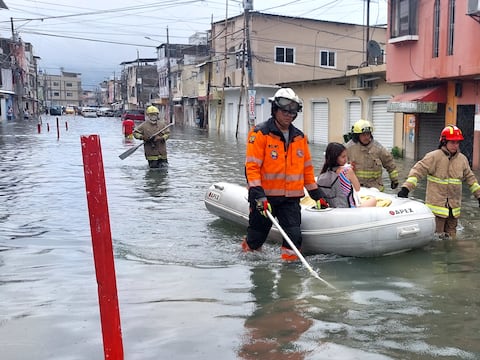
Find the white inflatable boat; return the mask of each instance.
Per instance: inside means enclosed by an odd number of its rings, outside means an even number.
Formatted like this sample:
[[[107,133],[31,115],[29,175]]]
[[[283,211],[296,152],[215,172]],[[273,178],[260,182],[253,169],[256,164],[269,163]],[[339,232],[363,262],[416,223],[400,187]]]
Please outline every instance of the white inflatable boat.
[[[373,196],[377,197],[377,207],[353,208],[332,208],[321,210],[313,208],[313,200],[308,197],[302,198],[302,253],[307,254],[336,254],[344,256],[367,257],[389,255],[425,246],[433,240],[435,228],[434,216],[426,205],[418,200],[399,198],[395,195],[380,192],[376,189],[362,188],[359,193],[360,197]],[[246,187],[236,184],[224,182],[219,182],[210,186],[206,193],[204,201],[207,209],[213,214],[227,220],[248,227],[248,192]],[[277,241],[281,241],[281,234],[273,227],[268,237]]]

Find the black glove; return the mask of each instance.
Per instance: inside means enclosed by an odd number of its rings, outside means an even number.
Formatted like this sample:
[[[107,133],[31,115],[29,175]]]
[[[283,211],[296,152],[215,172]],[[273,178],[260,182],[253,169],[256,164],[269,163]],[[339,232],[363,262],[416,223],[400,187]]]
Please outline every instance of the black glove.
[[[398,197],[405,198],[407,198],[409,193],[409,192],[408,188],[404,187],[402,187],[400,191],[398,193]]]
[[[399,184],[398,180],[392,180],[391,183],[391,189],[395,189],[397,188]]]
[[[257,209],[263,216],[268,218],[267,211],[271,212],[272,210],[271,206],[266,197],[264,197],[262,198],[256,199],[256,207]]]

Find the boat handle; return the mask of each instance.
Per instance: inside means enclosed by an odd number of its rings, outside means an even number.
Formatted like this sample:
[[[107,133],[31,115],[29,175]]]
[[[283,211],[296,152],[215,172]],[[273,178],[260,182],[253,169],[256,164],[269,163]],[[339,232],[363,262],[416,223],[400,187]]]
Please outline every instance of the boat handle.
[[[215,189],[223,191],[224,189],[224,187],[220,185],[216,184],[214,184]]]
[[[418,226],[410,226],[412,227],[404,228],[400,229],[399,235],[401,236],[405,236],[418,233],[420,230]]]

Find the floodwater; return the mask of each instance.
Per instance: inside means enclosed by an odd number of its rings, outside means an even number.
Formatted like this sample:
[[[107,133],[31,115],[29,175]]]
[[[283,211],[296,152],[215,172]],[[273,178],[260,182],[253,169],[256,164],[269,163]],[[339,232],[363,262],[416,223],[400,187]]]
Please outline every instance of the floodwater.
[[[239,243],[246,230],[215,217],[206,210],[202,199],[212,182],[222,180],[243,183],[244,140],[196,129],[174,128],[168,146],[170,164],[167,172],[149,170],[141,148],[122,162],[118,156],[134,144],[123,141],[120,119],[116,118],[87,119],[72,116],[59,118],[58,129],[54,117],[43,117],[39,134],[36,121],[0,122],[0,344],[2,360],[46,359],[52,360],[99,359],[104,357],[96,280],[90,231],[80,141],[80,135],[98,134],[101,143],[115,262],[124,354],[128,360],[188,359],[480,359],[479,272],[480,262],[478,204],[464,188],[464,204],[458,240],[432,242],[427,248],[383,258],[350,258],[327,255],[307,256],[307,262],[339,290],[331,289],[310,275],[301,263],[287,264],[280,262],[278,244],[267,243],[263,252],[256,254],[241,254]],[[323,148],[311,145],[317,171],[322,164]],[[412,163],[399,161],[403,180]],[[423,198],[421,188],[416,196]]]

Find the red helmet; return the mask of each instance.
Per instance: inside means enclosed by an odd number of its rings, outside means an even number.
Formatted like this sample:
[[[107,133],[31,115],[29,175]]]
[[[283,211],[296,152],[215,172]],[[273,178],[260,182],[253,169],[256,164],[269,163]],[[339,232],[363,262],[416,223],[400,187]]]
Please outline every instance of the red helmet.
[[[442,130],[440,138],[440,141],[460,141],[464,140],[464,138],[461,131],[457,126],[453,125],[449,125]]]

